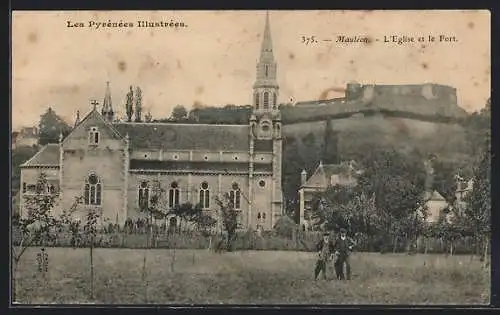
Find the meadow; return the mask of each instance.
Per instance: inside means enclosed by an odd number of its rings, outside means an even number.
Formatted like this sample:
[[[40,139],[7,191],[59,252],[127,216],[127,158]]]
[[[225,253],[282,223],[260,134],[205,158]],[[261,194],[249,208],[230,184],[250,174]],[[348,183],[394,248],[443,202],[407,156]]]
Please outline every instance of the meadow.
[[[490,286],[490,271],[482,268],[482,262],[465,255],[449,256],[435,254],[423,255],[364,253],[353,253],[351,259],[353,275],[350,281],[333,280],[333,273],[329,271],[329,280],[313,281],[313,270],[316,257],[314,253],[290,251],[242,251],[219,253],[207,250],[147,249],[147,272],[145,281],[142,280],[142,268],[145,250],[138,249],[102,248],[94,249],[93,257],[95,274],[93,300],[90,291],[90,257],[88,248],[48,248],[49,266],[46,275],[38,271],[36,256],[39,248],[29,248],[20,262],[16,287],[18,303],[41,304],[63,303],[122,304],[372,304],[489,304]]]

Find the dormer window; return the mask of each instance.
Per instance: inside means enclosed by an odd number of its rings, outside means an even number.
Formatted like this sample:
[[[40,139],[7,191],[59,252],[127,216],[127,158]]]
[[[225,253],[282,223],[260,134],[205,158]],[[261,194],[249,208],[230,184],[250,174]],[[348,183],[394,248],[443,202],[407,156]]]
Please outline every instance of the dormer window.
[[[100,133],[97,127],[91,127],[91,128],[89,132],[89,145],[97,146],[99,144],[100,138]]]

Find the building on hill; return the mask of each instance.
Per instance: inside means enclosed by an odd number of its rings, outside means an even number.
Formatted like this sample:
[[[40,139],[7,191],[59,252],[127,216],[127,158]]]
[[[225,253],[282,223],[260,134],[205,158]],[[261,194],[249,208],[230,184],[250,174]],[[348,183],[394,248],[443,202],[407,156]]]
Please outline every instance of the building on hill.
[[[344,186],[354,186],[357,184],[356,175],[360,173],[360,171],[355,161],[349,161],[347,162],[342,162],[339,164],[323,164],[321,161],[318,166],[311,176],[308,178],[307,173],[304,169],[301,174],[301,185],[298,192],[299,194],[299,206],[300,216],[299,223],[302,229],[309,229],[312,224],[312,203],[314,196],[320,193],[325,192],[328,187],[337,185]]]
[[[219,219],[215,198],[227,192],[235,209],[239,211],[239,227],[244,228],[261,228],[269,230],[283,213],[281,180],[282,172],[282,132],[281,115],[278,105],[279,86],[277,82],[277,64],[274,58],[268,14],[267,15],[255,82],[253,86],[253,105],[249,123],[244,125],[172,124],[166,123],[118,122],[114,120],[110,88],[108,83],[101,113],[95,106],[86,116],[78,120],[69,135],[55,144],[47,144],[21,167],[22,196],[31,193],[41,171],[46,172],[49,182],[49,192],[59,194],[60,209],[68,209],[79,195],[84,198],[74,215],[82,218],[89,207],[96,207],[101,212],[102,218],[123,225],[127,219],[136,219],[143,215],[139,210],[139,205],[149,201],[153,183],[159,180],[167,195],[166,202],[169,209],[186,202],[198,204],[215,219]],[[127,110],[130,117],[133,97],[132,88],[127,97]],[[179,225],[175,218],[168,218],[167,225]]]
[[[457,92],[455,88],[449,86],[431,83],[408,85],[382,85],[372,84],[362,85],[352,81],[346,85],[344,97],[320,100],[297,102],[295,106],[284,108],[283,113],[283,124],[290,124],[307,121],[325,120],[325,116],[334,119],[341,119],[361,114],[366,115],[391,115],[413,119],[438,120],[445,122],[457,122],[468,116],[467,112],[457,105]]]

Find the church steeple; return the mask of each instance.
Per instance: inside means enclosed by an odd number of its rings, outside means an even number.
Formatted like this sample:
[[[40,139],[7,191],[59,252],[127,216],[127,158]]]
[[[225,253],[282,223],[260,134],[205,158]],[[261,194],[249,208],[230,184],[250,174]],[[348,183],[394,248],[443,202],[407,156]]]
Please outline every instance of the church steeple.
[[[108,121],[112,122],[114,119],[114,112],[112,106],[112,102],[110,89],[109,80],[107,83],[106,90],[101,113],[103,117],[105,117]]]
[[[266,16],[265,25],[259,60],[256,67],[256,80],[253,86],[254,93],[253,102],[254,110],[257,112],[273,112],[277,110],[278,104],[278,98],[279,86],[277,82],[277,64],[274,57],[269,18],[269,12],[266,12]]]

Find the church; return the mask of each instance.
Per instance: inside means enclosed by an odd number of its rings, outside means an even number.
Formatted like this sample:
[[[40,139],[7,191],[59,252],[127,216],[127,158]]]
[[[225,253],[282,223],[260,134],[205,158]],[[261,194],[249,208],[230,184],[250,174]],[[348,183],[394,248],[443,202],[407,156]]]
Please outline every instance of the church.
[[[141,122],[140,109],[136,111],[136,121],[130,120],[126,122],[116,120],[113,108],[110,87],[108,83],[101,109],[94,101],[92,110],[76,122],[70,134],[65,139],[61,136],[58,144],[48,144],[21,166],[21,215],[23,215],[23,197],[33,192],[39,174],[44,171],[49,182],[48,192],[60,194],[57,209],[69,209],[77,197],[84,197],[74,215],[82,219],[90,207],[99,209],[102,219],[122,225],[128,218],[136,219],[142,216],[139,205],[150,200],[154,183],[160,183],[166,194],[165,203],[168,210],[187,202],[198,204],[221,225],[215,198],[227,193],[239,214],[238,223],[240,229],[258,228],[270,231],[283,212],[283,200],[281,183],[282,171],[282,129],[281,114],[278,107],[279,87],[277,80],[277,65],[273,52],[269,19],[267,15],[252,95],[253,108],[249,123],[245,125],[221,125]],[[173,217],[166,224],[179,224]],[[133,93],[132,87],[128,97],[127,108]]]

